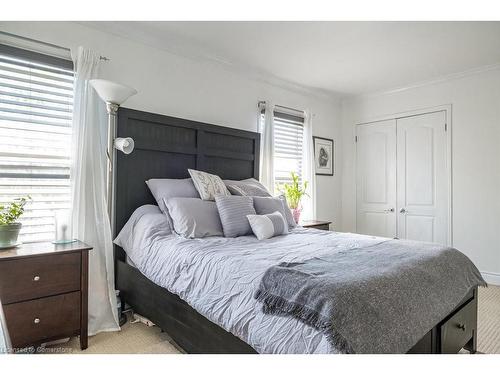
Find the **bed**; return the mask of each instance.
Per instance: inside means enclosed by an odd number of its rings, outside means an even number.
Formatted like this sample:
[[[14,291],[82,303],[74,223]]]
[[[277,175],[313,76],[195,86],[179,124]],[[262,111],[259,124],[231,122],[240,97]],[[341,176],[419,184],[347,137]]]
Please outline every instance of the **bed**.
[[[144,181],[153,178],[188,178],[187,168],[192,168],[216,174],[225,179],[239,180],[251,177],[258,178],[259,152],[259,134],[251,132],[122,108],[118,116],[118,137],[130,136],[135,140],[136,150],[130,155],[118,154],[116,169],[116,228],[118,232],[138,207],[155,203]],[[169,275],[165,274],[155,280],[155,276],[163,267],[148,272],[147,261],[138,267],[128,264],[124,250],[117,246],[115,250],[115,269],[116,287],[121,291],[122,301],[127,303],[138,313],[145,316],[167,332],[180,348],[189,353],[237,353],[300,352],[300,347],[291,351],[271,345],[267,346],[260,341],[254,341],[240,329],[226,325],[227,330],[221,327],[216,317],[200,313],[204,306],[196,305],[197,299],[192,299],[190,304],[180,297],[191,299],[183,290],[173,288],[171,292],[161,286],[163,279],[168,279]],[[475,352],[477,343],[477,289],[474,289],[433,327],[410,349],[408,353],[454,353],[464,347],[471,352]],[[309,336],[307,341],[316,344],[302,348],[302,352],[322,353],[335,352],[335,348],[328,348],[321,338],[302,326],[294,327]],[[314,230],[299,230],[294,235],[300,238],[307,236],[319,237],[326,235]],[[230,259],[235,260],[234,253]],[[171,240],[164,239],[165,243]]]

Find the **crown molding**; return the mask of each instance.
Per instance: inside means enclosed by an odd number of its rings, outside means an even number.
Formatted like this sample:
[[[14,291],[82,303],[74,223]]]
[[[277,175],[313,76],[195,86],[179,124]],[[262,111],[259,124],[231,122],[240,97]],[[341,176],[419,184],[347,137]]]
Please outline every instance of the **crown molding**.
[[[391,89],[352,95],[347,95],[342,98],[342,100],[348,100],[365,99],[388,95],[396,94],[418,88],[444,83],[451,81],[485,73],[491,71],[500,70],[500,62],[495,64],[492,64],[478,67],[455,73],[448,74],[431,80],[422,81],[415,83],[397,87]]]
[[[93,22],[79,22],[75,22],[82,26],[106,33],[160,50],[200,63],[208,63],[223,68],[227,71],[234,73],[283,89],[295,92],[304,95],[312,95],[323,100],[334,101],[339,101],[345,96],[341,93],[335,92],[303,85],[284,79],[263,70],[255,68],[243,63],[234,61],[221,57],[204,47],[196,44],[186,38],[173,34],[166,38],[160,38],[144,28],[138,27],[134,29],[132,34],[130,28],[118,22],[113,23]]]
[[[178,56],[182,57],[201,64],[211,64],[232,73],[279,88],[305,95],[313,96],[323,100],[332,101],[347,101],[396,94],[422,87],[430,86],[483,73],[500,69],[500,63],[483,66],[441,76],[436,78],[371,92],[351,94],[322,89],[308,86],[284,79],[264,70],[253,67],[243,62],[225,58],[204,46],[178,34],[172,33],[160,37],[148,29],[144,23],[137,23],[132,31],[127,23],[120,22],[76,21],[79,25],[102,32]]]

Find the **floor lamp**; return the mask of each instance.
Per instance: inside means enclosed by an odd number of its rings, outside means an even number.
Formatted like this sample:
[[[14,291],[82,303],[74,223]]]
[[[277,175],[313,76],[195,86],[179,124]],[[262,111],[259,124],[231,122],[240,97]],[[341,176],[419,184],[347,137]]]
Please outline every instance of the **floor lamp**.
[[[116,124],[118,109],[125,101],[133,95],[137,94],[137,90],[121,84],[101,79],[93,79],[88,82],[95,90],[99,96],[106,104],[106,109],[108,113],[108,144],[106,150],[108,163],[106,182],[106,203],[108,207],[108,213],[111,226],[111,236],[115,236],[115,177],[116,173],[115,168],[115,162],[116,150],[120,150],[127,155],[131,153],[134,149],[134,140],[131,138],[116,138]],[[127,322],[127,316],[122,313],[119,317],[120,327]]]
[[[90,85],[94,88],[101,99],[105,102],[108,115],[107,148],[107,177],[106,181],[107,189],[107,206],[111,227],[112,236],[115,236],[115,205],[113,204],[115,193],[115,168],[114,168],[116,148],[126,154],[130,154],[134,148],[134,142],[132,138],[117,138],[117,113],[120,105],[124,103],[128,98],[138,93],[136,89],[114,82],[101,79],[94,79],[89,81]]]

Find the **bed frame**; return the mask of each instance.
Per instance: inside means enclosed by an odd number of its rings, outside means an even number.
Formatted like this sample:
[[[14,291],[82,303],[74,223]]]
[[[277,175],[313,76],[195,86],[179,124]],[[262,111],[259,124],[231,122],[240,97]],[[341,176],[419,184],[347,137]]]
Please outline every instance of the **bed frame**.
[[[118,153],[116,161],[116,229],[118,233],[135,209],[142,205],[156,203],[144,182],[151,178],[188,178],[188,168],[201,170],[216,174],[225,179],[259,178],[259,164],[260,135],[257,133],[128,109],[120,108],[118,115],[118,137],[132,137],[135,142],[135,151],[129,155]],[[204,317],[176,295],[155,284],[126,262],[126,255],[121,247],[115,246],[115,274],[116,288],[120,290],[122,301],[130,305],[135,312],[146,317],[168,333],[178,346],[187,353],[257,353],[254,349],[246,343]],[[472,291],[454,310],[420,340],[408,353],[455,353],[464,347],[471,352],[476,352],[477,334],[477,289]]]

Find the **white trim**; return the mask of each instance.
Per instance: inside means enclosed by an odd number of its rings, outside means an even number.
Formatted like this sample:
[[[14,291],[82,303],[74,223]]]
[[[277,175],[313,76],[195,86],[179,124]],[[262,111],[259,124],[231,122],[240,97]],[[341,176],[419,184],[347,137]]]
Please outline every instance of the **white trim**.
[[[449,246],[453,246],[453,210],[452,206],[453,200],[453,188],[452,183],[453,179],[452,156],[452,104],[446,104],[433,107],[430,107],[391,114],[374,117],[355,122],[355,137],[357,137],[357,133],[358,125],[364,125],[377,122],[402,118],[426,114],[435,112],[444,111],[446,120],[447,129],[446,133],[447,147],[446,165],[448,177],[447,179],[448,191],[448,236],[447,241]],[[356,177],[357,175],[357,143],[355,143],[354,152],[354,171]],[[355,227],[357,232],[357,195],[355,201]],[[355,191],[357,191],[357,178],[355,178]]]
[[[486,65],[454,73],[444,75],[434,79],[426,80],[406,85],[395,87],[390,89],[371,92],[350,95],[346,95],[342,98],[345,100],[369,98],[399,93],[413,89],[428,86],[434,85],[468,77],[471,76],[500,69],[500,63],[495,63],[497,64]]]
[[[370,117],[366,117],[358,119],[355,123],[355,125],[361,125],[376,122],[407,117],[421,115],[429,113],[443,111],[447,111],[451,114],[452,104],[444,104],[436,106],[429,107],[419,108],[412,110],[388,114],[386,114]],[[450,119],[451,122],[451,115]],[[448,121],[448,115],[447,118]]]
[[[51,43],[40,42],[21,36],[1,31],[0,32],[0,43],[8,45],[14,47],[48,55],[68,60],[72,59],[70,51],[65,49],[65,48],[50,44]]]
[[[489,284],[493,285],[497,285],[500,286],[500,274],[498,273],[482,271],[481,274],[486,282]]]

